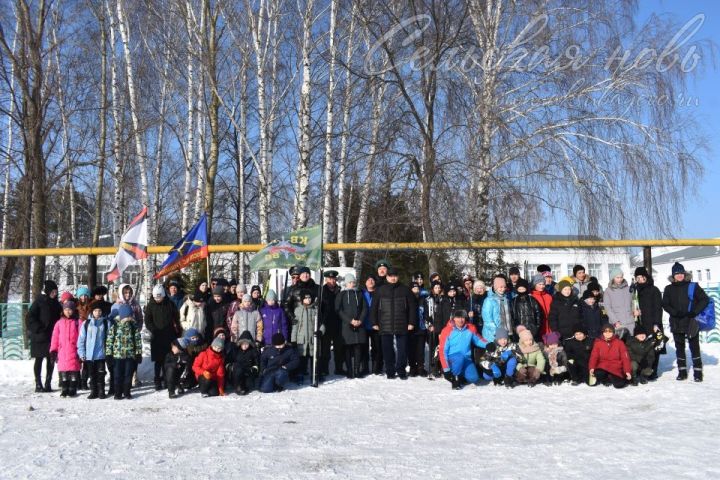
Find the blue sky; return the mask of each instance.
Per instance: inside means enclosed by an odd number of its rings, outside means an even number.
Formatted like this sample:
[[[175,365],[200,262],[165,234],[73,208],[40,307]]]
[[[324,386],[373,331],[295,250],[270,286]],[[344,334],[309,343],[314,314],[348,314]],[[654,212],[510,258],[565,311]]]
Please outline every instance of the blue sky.
[[[706,172],[703,179],[698,179],[698,188],[688,190],[686,198],[686,212],[683,222],[682,232],[678,232],[675,236],[685,238],[703,238],[720,237],[720,216],[716,213],[720,203],[720,163],[717,158],[720,153],[720,65],[714,65],[715,61],[708,59],[705,71],[687,85],[688,91],[686,95],[697,98],[700,123],[705,126],[711,149],[705,163]],[[639,22],[652,13],[665,13],[675,15],[682,23],[701,13],[705,15],[705,21],[696,37],[713,41],[715,49],[720,47],[720,2],[711,0],[688,0],[684,1],[654,0],[641,0],[638,18]]]

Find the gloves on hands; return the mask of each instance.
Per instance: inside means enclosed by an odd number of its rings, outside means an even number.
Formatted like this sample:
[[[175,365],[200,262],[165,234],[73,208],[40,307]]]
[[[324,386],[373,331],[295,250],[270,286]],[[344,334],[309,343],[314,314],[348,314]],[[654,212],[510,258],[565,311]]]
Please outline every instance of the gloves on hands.
[[[491,353],[495,352],[497,347],[495,343],[494,342],[490,342],[485,347],[487,352]]]

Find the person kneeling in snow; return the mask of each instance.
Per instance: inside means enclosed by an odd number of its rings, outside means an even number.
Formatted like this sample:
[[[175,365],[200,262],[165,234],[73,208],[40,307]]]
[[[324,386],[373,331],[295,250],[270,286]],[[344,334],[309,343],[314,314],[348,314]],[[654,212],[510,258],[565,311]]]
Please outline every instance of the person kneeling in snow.
[[[530,387],[534,387],[545,369],[546,362],[545,357],[539,345],[535,342],[532,332],[520,324],[516,330],[519,336],[519,342],[518,346],[521,353],[520,363],[517,369],[516,376],[518,383],[527,383]]]
[[[471,345],[481,348],[487,347],[487,342],[470,330],[466,324],[467,320],[467,314],[465,310],[455,310],[452,317],[453,323],[452,329],[444,342],[444,355],[447,361],[447,366],[444,370],[444,375],[447,380],[451,382],[453,389],[459,389],[464,382],[475,383],[480,379],[475,365],[472,359]]]
[[[586,327],[581,323],[577,323],[575,327],[574,337],[566,341],[564,346],[568,359],[568,369],[570,376],[572,385],[576,386],[582,383],[588,383],[589,379],[588,373],[589,367],[589,360],[593,345],[593,340],[588,337]]]
[[[550,332],[543,335],[544,347],[544,353],[548,361],[548,371],[545,380],[545,384],[549,386],[550,384],[560,385],[565,379],[567,375],[567,356],[563,347],[559,345],[560,341],[560,334],[557,332]]]
[[[259,371],[259,353],[254,341],[252,334],[248,331],[244,331],[239,337],[233,350],[226,360],[228,374],[232,381],[238,395],[246,395],[254,387]]]
[[[608,387],[612,382],[615,388],[624,388],[627,384],[626,380],[631,380],[631,364],[627,349],[625,345],[615,334],[615,328],[609,323],[603,326],[601,337],[595,340],[589,363],[591,382],[593,376],[601,383]]]
[[[164,365],[164,373],[168,391],[169,398],[176,398],[178,394],[182,394],[194,386],[194,379],[192,375],[192,356],[187,352],[191,343],[196,343],[200,340],[196,336],[194,341],[192,336],[186,335],[173,341],[171,345],[171,351],[166,355]]]
[[[264,393],[270,393],[274,391],[282,391],[289,380],[289,372],[297,368],[299,364],[299,357],[296,350],[291,347],[287,347],[284,336],[280,333],[276,333],[272,338],[272,345],[265,348],[262,353],[261,357],[262,377],[260,385],[260,391]]]
[[[645,329],[641,324],[636,324],[633,335],[626,340],[626,344],[631,361],[632,375],[632,385],[636,386],[640,383],[645,384],[648,382],[648,377],[652,376],[655,357],[655,337],[649,338]]]
[[[224,335],[215,337],[210,347],[202,352],[195,360],[193,364],[193,371],[197,379],[202,397],[225,395],[225,373],[223,353],[225,339]]]
[[[517,366],[516,344],[509,342],[508,333],[503,327],[496,329],[495,336],[495,342],[488,343],[481,365],[483,369],[483,376],[485,380],[493,380],[495,385],[501,385],[504,383],[506,387],[513,388],[515,385],[514,373]]]

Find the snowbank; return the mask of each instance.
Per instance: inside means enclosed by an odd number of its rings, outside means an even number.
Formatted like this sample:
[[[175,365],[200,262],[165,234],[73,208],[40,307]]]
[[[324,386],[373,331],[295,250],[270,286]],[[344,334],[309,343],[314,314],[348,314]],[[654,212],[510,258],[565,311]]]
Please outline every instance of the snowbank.
[[[656,383],[619,390],[602,387],[571,386],[504,389],[489,385],[453,391],[444,379],[432,382],[422,378],[389,381],[380,376],[351,381],[335,377],[318,388],[296,387],[282,393],[203,399],[196,393],[174,401],[148,387],[139,389],[133,401],[61,399],[58,394],[34,394],[30,361],[0,362],[0,477],[5,478],[243,478],[509,478],[720,478],[716,452],[716,434],[720,416],[716,401],[720,392],[720,345],[703,345],[706,382],[675,382],[674,351],[663,357],[661,378]]]

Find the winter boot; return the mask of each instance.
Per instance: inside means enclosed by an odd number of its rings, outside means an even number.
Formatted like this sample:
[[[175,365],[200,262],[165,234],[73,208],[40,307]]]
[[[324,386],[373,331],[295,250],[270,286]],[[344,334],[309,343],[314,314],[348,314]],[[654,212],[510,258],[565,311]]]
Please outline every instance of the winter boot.
[[[632,387],[633,386],[637,386],[639,385],[639,381],[637,376],[633,376],[631,380]]]
[[[40,393],[44,392],[44,388],[39,378],[37,379],[36,380],[35,393]]]
[[[69,396],[74,397],[77,395],[78,386],[80,380],[78,372],[72,372],[69,376],[69,383],[68,392]]]
[[[494,386],[501,386],[503,383],[503,379],[499,377],[497,378],[495,378],[494,376],[493,381]]]
[[[699,369],[695,368],[693,374],[694,372],[694,381],[699,383],[702,382],[703,382],[703,373],[702,369]]]
[[[97,383],[98,399],[103,399],[107,398],[105,391],[105,385],[104,378],[98,380]]]
[[[409,376],[412,377],[417,377],[418,375],[417,367],[410,367],[409,372]]]
[[[638,380],[640,384],[644,385],[648,383],[648,380],[646,376],[641,374],[638,376]]]
[[[516,382],[513,376],[505,376],[504,383],[506,388],[513,388],[516,386]]]
[[[53,374],[53,368],[49,367],[48,365],[48,370],[46,374],[45,382],[43,390],[44,392],[49,393],[53,391],[51,388],[51,382]]]
[[[90,394],[87,398],[90,400],[99,398],[97,381],[94,379],[92,379],[89,384]]]
[[[67,374],[61,371],[60,375],[60,379],[61,397],[67,397],[69,394],[69,382],[67,379]]]
[[[162,390],[162,381],[160,377],[155,377],[154,382],[156,392]]]
[[[687,369],[680,369],[677,378],[676,376],[676,380],[681,381],[687,380],[688,376]]]
[[[132,399],[131,390],[132,384],[130,381],[126,380],[123,386],[123,390],[122,395],[123,395],[125,399]]]
[[[453,376],[451,380],[451,388],[454,390],[459,390],[462,388],[461,385],[460,379],[456,376]]]
[[[168,395],[170,399],[174,399],[179,397],[178,396],[174,388],[168,388]]]

